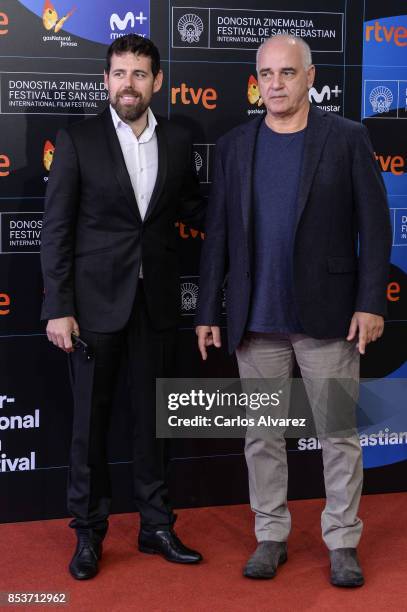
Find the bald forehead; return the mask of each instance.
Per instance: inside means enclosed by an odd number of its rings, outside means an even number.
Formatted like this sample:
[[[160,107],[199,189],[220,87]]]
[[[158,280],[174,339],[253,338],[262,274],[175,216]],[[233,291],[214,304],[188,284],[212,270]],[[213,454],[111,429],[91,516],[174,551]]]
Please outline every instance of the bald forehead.
[[[292,39],[282,39],[276,38],[266,42],[260,50],[258,60],[258,68],[265,62],[276,61],[276,62],[283,61],[287,61],[303,64],[303,50],[298,42]]]

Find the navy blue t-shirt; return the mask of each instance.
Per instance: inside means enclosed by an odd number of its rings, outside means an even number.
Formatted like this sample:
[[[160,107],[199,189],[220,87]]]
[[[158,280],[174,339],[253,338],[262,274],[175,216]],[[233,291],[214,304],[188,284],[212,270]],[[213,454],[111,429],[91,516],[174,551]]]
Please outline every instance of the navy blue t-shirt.
[[[258,133],[255,155],[253,221],[254,243],[254,259],[253,290],[247,330],[261,332],[299,333],[303,331],[297,314],[293,289],[293,272],[292,267],[295,223],[296,219],[298,189],[304,143],[305,129],[294,133],[279,133],[272,131],[263,120]]]

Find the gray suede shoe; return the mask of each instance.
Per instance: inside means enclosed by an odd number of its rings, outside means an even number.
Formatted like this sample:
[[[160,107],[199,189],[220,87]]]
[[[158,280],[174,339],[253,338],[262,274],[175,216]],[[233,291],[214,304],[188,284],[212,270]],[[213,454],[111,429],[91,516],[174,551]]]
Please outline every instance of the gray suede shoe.
[[[287,546],[286,542],[264,541],[259,543],[256,550],[250,558],[243,570],[243,575],[250,578],[261,579],[269,579],[274,577],[277,571],[277,567],[287,561]]]
[[[329,551],[331,566],[331,585],[343,587],[358,587],[364,585],[364,579],[362,571],[357,558],[356,548],[340,548]]]

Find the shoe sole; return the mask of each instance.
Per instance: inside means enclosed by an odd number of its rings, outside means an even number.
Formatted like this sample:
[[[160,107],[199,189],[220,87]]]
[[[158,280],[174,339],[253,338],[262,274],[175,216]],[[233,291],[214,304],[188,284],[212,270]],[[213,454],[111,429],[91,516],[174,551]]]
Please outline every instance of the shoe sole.
[[[199,563],[202,559],[193,560],[187,561],[177,560],[167,557],[165,554],[158,551],[154,549],[147,547],[143,545],[138,545],[138,550],[143,553],[154,555],[158,555],[162,557],[166,560],[170,562],[181,564],[195,564]]]
[[[77,575],[72,572],[70,568],[69,567],[69,571],[70,575],[76,580],[82,580],[80,581],[87,580],[94,578],[98,573],[98,571],[90,575],[85,575],[83,576]]]
[[[352,582],[346,583],[336,582],[331,579],[330,582],[333,586],[347,588],[355,588],[360,587],[364,585],[364,579],[363,579],[358,583]]]
[[[289,556],[285,555],[282,557],[280,557],[276,570],[271,574],[261,573],[263,574],[254,574],[246,573],[244,569],[243,572],[243,576],[248,578],[255,579],[270,579],[274,578],[277,572],[277,568],[287,562]]]

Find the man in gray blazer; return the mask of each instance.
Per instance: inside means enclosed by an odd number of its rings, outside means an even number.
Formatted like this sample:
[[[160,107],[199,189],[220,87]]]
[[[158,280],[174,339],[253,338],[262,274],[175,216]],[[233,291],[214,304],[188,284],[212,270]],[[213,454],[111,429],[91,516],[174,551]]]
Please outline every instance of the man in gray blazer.
[[[357,396],[360,354],[364,354],[366,345],[383,335],[385,298],[391,240],[391,232],[386,193],[365,126],[309,106],[308,92],[316,76],[308,45],[301,39],[286,35],[269,38],[258,50],[257,67],[260,92],[267,111],[266,115],[234,129],[218,141],[213,187],[207,215],[207,235],[202,252],[200,290],[196,332],[203,360],[207,358],[207,346],[221,346],[219,323],[222,284],[226,286],[229,350],[236,353],[241,378],[291,378],[295,356],[300,368],[314,416],[324,416],[333,409],[331,401],[323,401],[326,381],[341,379],[351,380],[352,413]],[[330,552],[331,582],[337,586],[361,586],[365,581],[355,552],[362,532],[362,522],[357,515],[362,488],[362,457],[358,434],[354,429],[344,434],[320,436],[324,465],[326,505],[322,515],[322,536]],[[246,438],[245,451],[249,474],[250,501],[256,516],[257,549],[244,568],[244,575],[253,578],[273,578],[279,565],[287,559],[286,543],[291,524],[287,501],[287,462],[284,435],[275,433],[267,439],[252,432]]]

